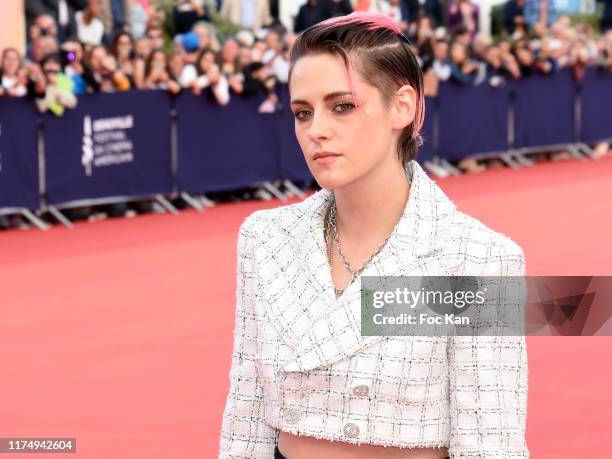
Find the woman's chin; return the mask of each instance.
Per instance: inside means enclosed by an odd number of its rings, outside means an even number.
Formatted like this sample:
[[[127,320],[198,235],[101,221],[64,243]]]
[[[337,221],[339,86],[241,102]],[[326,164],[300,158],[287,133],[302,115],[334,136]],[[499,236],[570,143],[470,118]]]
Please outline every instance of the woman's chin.
[[[321,178],[322,179],[315,178],[320,187],[331,190],[334,190],[342,188],[346,183],[346,180],[325,179]]]

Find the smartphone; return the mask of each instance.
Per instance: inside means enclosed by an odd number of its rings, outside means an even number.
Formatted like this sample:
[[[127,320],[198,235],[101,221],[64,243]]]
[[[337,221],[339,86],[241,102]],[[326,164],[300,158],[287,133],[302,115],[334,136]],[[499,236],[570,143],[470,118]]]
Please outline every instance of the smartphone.
[[[64,67],[75,61],[76,57],[75,53],[67,50],[61,49],[60,52],[61,65]]]

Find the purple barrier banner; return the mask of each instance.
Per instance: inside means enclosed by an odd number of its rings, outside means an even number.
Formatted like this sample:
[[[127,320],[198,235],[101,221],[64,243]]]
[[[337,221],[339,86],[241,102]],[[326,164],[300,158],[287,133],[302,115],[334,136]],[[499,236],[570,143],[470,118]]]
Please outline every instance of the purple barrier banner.
[[[575,139],[574,116],[575,86],[569,70],[563,70],[551,75],[535,75],[517,80],[512,83],[515,96],[515,148],[544,146],[568,143],[573,143]]]
[[[122,196],[146,196],[172,193],[172,177],[170,139],[170,97],[166,91],[123,92],[80,96],[75,109],[65,111],[61,118],[47,113],[44,118],[44,130],[46,169],[47,196],[49,204],[60,204],[78,200]]]
[[[182,93],[175,101],[177,116],[178,146],[178,161],[177,182],[181,191],[194,192],[208,192],[229,190],[247,187],[262,181],[273,181],[280,178],[278,143],[277,113],[259,113],[258,108],[262,101],[260,97],[244,98],[233,94],[228,106],[219,106],[211,102],[206,95],[198,96],[188,93]]]
[[[580,140],[587,142],[593,142],[612,138],[612,74],[595,68],[589,68],[581,82],[581,93],[580,95],[582,104],[581,115],[581,133]]]
[[[508,149],[507,136],[509,97],[509,86],[493,87],[487,84],[476,86],[461,85],[453,82],[440,83],[438,98],[439,136],[439,156],[448,160],[458,160],[471,155],[506,151]]]
[[[23,207],[35,210],[39,205],[38,178],[37,127],[38,115],[34,104],[31,100],[5,97],[0,97],[0,208],[15,207]]]
[[[424,124],[421,131],[421,135],[423,139],[423,143],[419,148],[416,160],[421,163],[432,160],[435,152],[436,145],[434,145],[434,121],[436,106],[436,102],[435,98],[429,97],[425,97],[425,115]]]

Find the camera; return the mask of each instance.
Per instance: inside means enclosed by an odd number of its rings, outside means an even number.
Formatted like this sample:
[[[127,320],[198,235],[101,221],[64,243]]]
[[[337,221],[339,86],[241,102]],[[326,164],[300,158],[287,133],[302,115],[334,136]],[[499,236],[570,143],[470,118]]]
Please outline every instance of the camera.
[[[75,61],[76,57],[75,52],[62,49],[60,51],[61,64],[63,68],[64,67]]]

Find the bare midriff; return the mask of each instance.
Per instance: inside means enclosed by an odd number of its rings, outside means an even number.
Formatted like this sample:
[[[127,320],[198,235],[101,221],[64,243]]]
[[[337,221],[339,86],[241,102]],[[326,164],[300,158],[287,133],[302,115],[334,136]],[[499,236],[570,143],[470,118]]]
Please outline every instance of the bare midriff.
[[[330,458],[337,459],[370,459],[374,458],[381,459],[445,459],[448,455],[447,447],[437,448],[409,448],[387,447],[379,445],[362,444],[358,445],[345,442],[319,439],[312,437],[292,434],[281,430],[278,437],[278,449],[288,459],[326,459]]]

